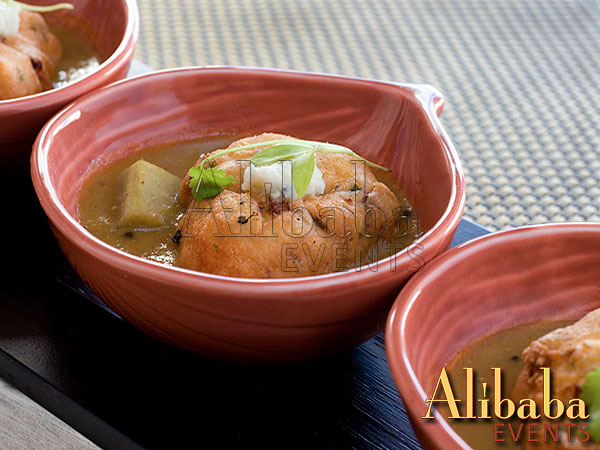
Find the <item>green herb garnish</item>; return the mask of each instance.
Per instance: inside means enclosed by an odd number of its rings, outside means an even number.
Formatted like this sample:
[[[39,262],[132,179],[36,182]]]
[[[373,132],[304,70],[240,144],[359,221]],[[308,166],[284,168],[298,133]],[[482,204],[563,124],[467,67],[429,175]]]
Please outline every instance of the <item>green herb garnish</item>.
[[[590,415],[588,431],[593,442],[600,442],[600,366],[586,374],[587,383],[582,388],[581,398],[586,404],[587,411]]]
[[[215,197],[223,191],[222,187],[230,184],[234,181],[234,177],[227,176],[224,170],[212,168],[205,169],[201,167],[192,167],[189,171],[190,181],[189,185],[192,190],[194,197],[198,200],[204,198],[208,198]]]
[[[198,167],[189,170],[190,181],[189,185],[196,200],[214,197],[223,191],[222,187],[231,184],[235,178],[226,175],[222,169],[205,169],[204,164],[212,159],[225,154],[260,147],[268,147],[252,156],[250,163],[256,166],[264,166],[287,160],[292,161],[292,176],[294,189],[300,198],[304,195],[309,185],[316,166],[315,153],[339,153],[349,155],[371,166],[382,170],[389,171],[389,169],[371,162],[359,156],[349,148],[339,145],[320,142],[295,139],[280,139],[256,143],[220,151],[204,159]]]
[[[75,7],[69,3],[59,3],[51,5],[43,6],[32,5],[24,3],[14,0],[0,0],[1,1],[7,4],[16,6],[22,9],[34,12],[42,13],[46,13],[64,9],[72,10]]]

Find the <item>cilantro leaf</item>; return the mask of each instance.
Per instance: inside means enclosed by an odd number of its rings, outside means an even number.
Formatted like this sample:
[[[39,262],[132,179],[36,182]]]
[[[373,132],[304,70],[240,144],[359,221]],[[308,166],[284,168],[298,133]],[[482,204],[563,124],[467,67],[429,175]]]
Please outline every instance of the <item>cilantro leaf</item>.
[[[1,0],[8,4],[12,4],[21,8],[22,9],[34,12],[43,13],[51,12],[63,9],[71,10],[75,7],[70,3],[61,3],[50,5],[44,6],[32,5],[24,3],[14,0]]]
[[[232,183],[236,179],[231,176],[227,176],[225,171],[221,169],[215,168],[204,169],[200,167],[194,167],[189,170],[190,181],[189,185],[196,200],[199,201],[204,198],[211,198],[217,196],[223,191],[222,186],[226,186]]]
[[[261,142],[225,149],[212,154],[203,160],[198,167],[191,168],[188,173],[190,177],[189,185],[196,200],[218,196],[223,191],[222,187],[230,184],[234,181],[233,177],[227,175],[222,169],[214,168],[205,169],[203,164],[219,156],[243,150],[261,147],[268,147],[254,154],[250,162],[257,166],[263,166],[286,160],[293,160],[292,172],[294,188],[298,196],[302,197],[309,185],[316,166],[315,159],[315,153],[340,153],[349,155],[359,160],[364,161],[370,166],[387,171],[390,170],[371,162],[359,156],[351,150],[343,146],[314,141],[310,141],[291,138],[285,138],[269,141]]]
[[[311,180],[315,169],[315,147],[300,141],[290,141],[288,142],[278,143],[255,154],[251,159],[251,163],[256,166],[270,165],[281,161],[292,160],[292,175],[294,188],[298,196],[302,197],[306,191]]]
[[[582,388],[581,398],[585,403],[590,415],[589,426],[588,431],[593,442],[600,442],[600,366],[586,374],[586,383]]]
[[[297,194],[300,198],[304,195],[311,181],[315,168],[315,156],[314,152],[302,154],[292,160],[292,176],[294,188]]]
[[[251,158],[251,162],[256,166],[270,165],[283,160],[289,160],[302,155],[310,154],[313,152],[313,148],[304,144],[294,143],[289,143],[287,144],[276,144],[257,153]]]

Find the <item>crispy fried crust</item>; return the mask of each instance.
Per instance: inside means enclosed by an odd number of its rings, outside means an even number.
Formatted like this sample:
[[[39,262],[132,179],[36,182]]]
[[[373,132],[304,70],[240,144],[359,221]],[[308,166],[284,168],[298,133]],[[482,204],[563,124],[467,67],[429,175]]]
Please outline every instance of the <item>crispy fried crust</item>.
[[[591,312],[573,325],[558,329],[532,342],[523,352],[523,358],[527,365],[519,376],[513,392],[516,398],[532,398],[541,404],[543,393],[543,381],[541,367],[550,367],[553,377],[553,395],[565,403],[578,396],[585,381],[586,374],[600,364],[600,309]]]
[[[46,22],[41,14],[25,10],[22,10],[20,14],[20,23],[19,34],[33,42],[39,49],[49,57],[55,65],[62,57],[62,47],[60,42],[56,36],[51,32]]]
[[[573,398],[577,398],[581,393],[581,388],[585,383],[587,374],[600,364],[600,308],[591,312],[573,325],[558,329],[532,342],[523,352],[523,356],[526,366],[519,375],[512,394],[514,399],[533,398],[540,406],[543,401],[543,384],[542,367],[550,367],[552,375],[552,395],[566,404]],[[531,443],[525,444],[524,449],[543,449],[570,450],[579,449],[600,450],[600,444],[579,443],[576,438],[572,444],[548,442],[544,446]],[[565,441],[567,436],[561,436]]]
[[[0,100],[15,98],[40,92],[42,91],[42,85],[28,57],[22,53],[0,42]]]
[[[58,39],[52,34],[43,18],[40,14],[22,10],[20,14],[21,23],[20,24],[19,33],[8,37],[0,38],[0,100],[15,98],[38,93],[52,88],[51,80],[54,73],[54,66],[62,56],[62,48]]]
[[[51,80],[54,73],[54,65],[50,57],[39,48],[34,41],[19,33],[4,39],[4,44],[23,54],[29,59],[30,63],[38,77],[43,90],[52,89],[52,82]]]
[[[215,165],[236,179],[217,197],[196,202],[192,200],[187,177],[183,180],[179,194],[181,200],[189,206],[180,223],[183,237],[177,265],[194,270],[229,276],[260,278],[295,277],[322,274],[346,269],[373,258],[373,247],[388,237],[396,222],[399,201],[386,185],[378,181],[368,167],[362,165],[356,178],[351,156],[339,154],[317,154],[317,164],[323,175],[325,186],[324,195],[310,195],[292,203],[272,203],[263,192],[240,192],[243,173],[251,156],[265,147],[228,154],[215,158]],[[230,147],[234,147],[288,137],[266,133],[234,142]]]

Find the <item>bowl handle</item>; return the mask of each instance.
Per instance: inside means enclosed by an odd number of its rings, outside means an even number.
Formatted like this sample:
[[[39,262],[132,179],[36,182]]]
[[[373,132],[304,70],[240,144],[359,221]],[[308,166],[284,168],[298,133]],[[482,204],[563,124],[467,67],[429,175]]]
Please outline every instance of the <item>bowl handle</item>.
[[[444,106],[444,98],[440,91],[436,88],[428,84],[410,84],[410,88],[414,91],[415,95],[428,111],[434,113],[438,118],[441,114]]]

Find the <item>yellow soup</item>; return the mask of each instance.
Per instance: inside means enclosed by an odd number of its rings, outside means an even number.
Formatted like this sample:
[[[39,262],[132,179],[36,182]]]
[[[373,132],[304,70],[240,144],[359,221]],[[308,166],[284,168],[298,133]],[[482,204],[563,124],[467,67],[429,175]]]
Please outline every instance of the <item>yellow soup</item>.
[[[181,234],[179,222],[187,206],[177,200],[170,208],[164,218],[165,225],[152,228],[134,228],[124,225],[122,219],[123,186],[125,173],[133,164],[142,159],[159,167],[182,179],[201,156],[214,150],[224,148],[236,139],[232,137],[221,137],[166,145],[146,149],[100,167],[85,180],[81,189],[79,200],[79,221],[84,227],[98,238],[119,249],[140,257],[170,265],[176,265],[180,247],[179,238]],[[408,246],[419,234],[417,217],[399,188],[391,183],[389,179],[382,179],[383,184],[388,185],[397,198],[407,217],[402,227],[408,229],[392,243],[398,246]],[[379,259],[390,254],[378,254]]]
[[[51,30],[61,42],[63,53],[61,60],[55,66],[55,70],[52,82],[54,88],[61,87],[69,83],[79,80],[96,69],[101,63],[99,55],[87,41],[76,33],[54,26],[50,26]]]
[[[462,399],[466,398],[465,368],[473,368],[475,375],[474,385],[476,398],[483,398],[482,391],[482,383],[486,383],[490,387],[486,397],[491,399],[489,409],[493,412],[494,382],[494,375],[491,368],[497,367],[501,368],[502,378],[502,398],[511,398],[511,392],[519,374],[525,365],[521,355],[523,350],[533,341],[553,330],[566,326],[573,322],[535,322],[502,331],[486,338],[469,347],[460,353],[450,364],[448,373],[455,397]],[[509,426],[509,422],[491,419],[459,420],[447,419],[452,428],[475,450],[488,450],[492,448],[511,449],[517,449],[522,448],[513,440]],[[500,429],[502,433],[498,434],[497,439],[504,442],[495,442],[495,423],[503,423]],[[512,421],[513,430],[516,436],[519,429],[520,422]],[[439,408],[445,418],[449,416],[448,408]],[[522,429],[519,441],[525,437]]]

